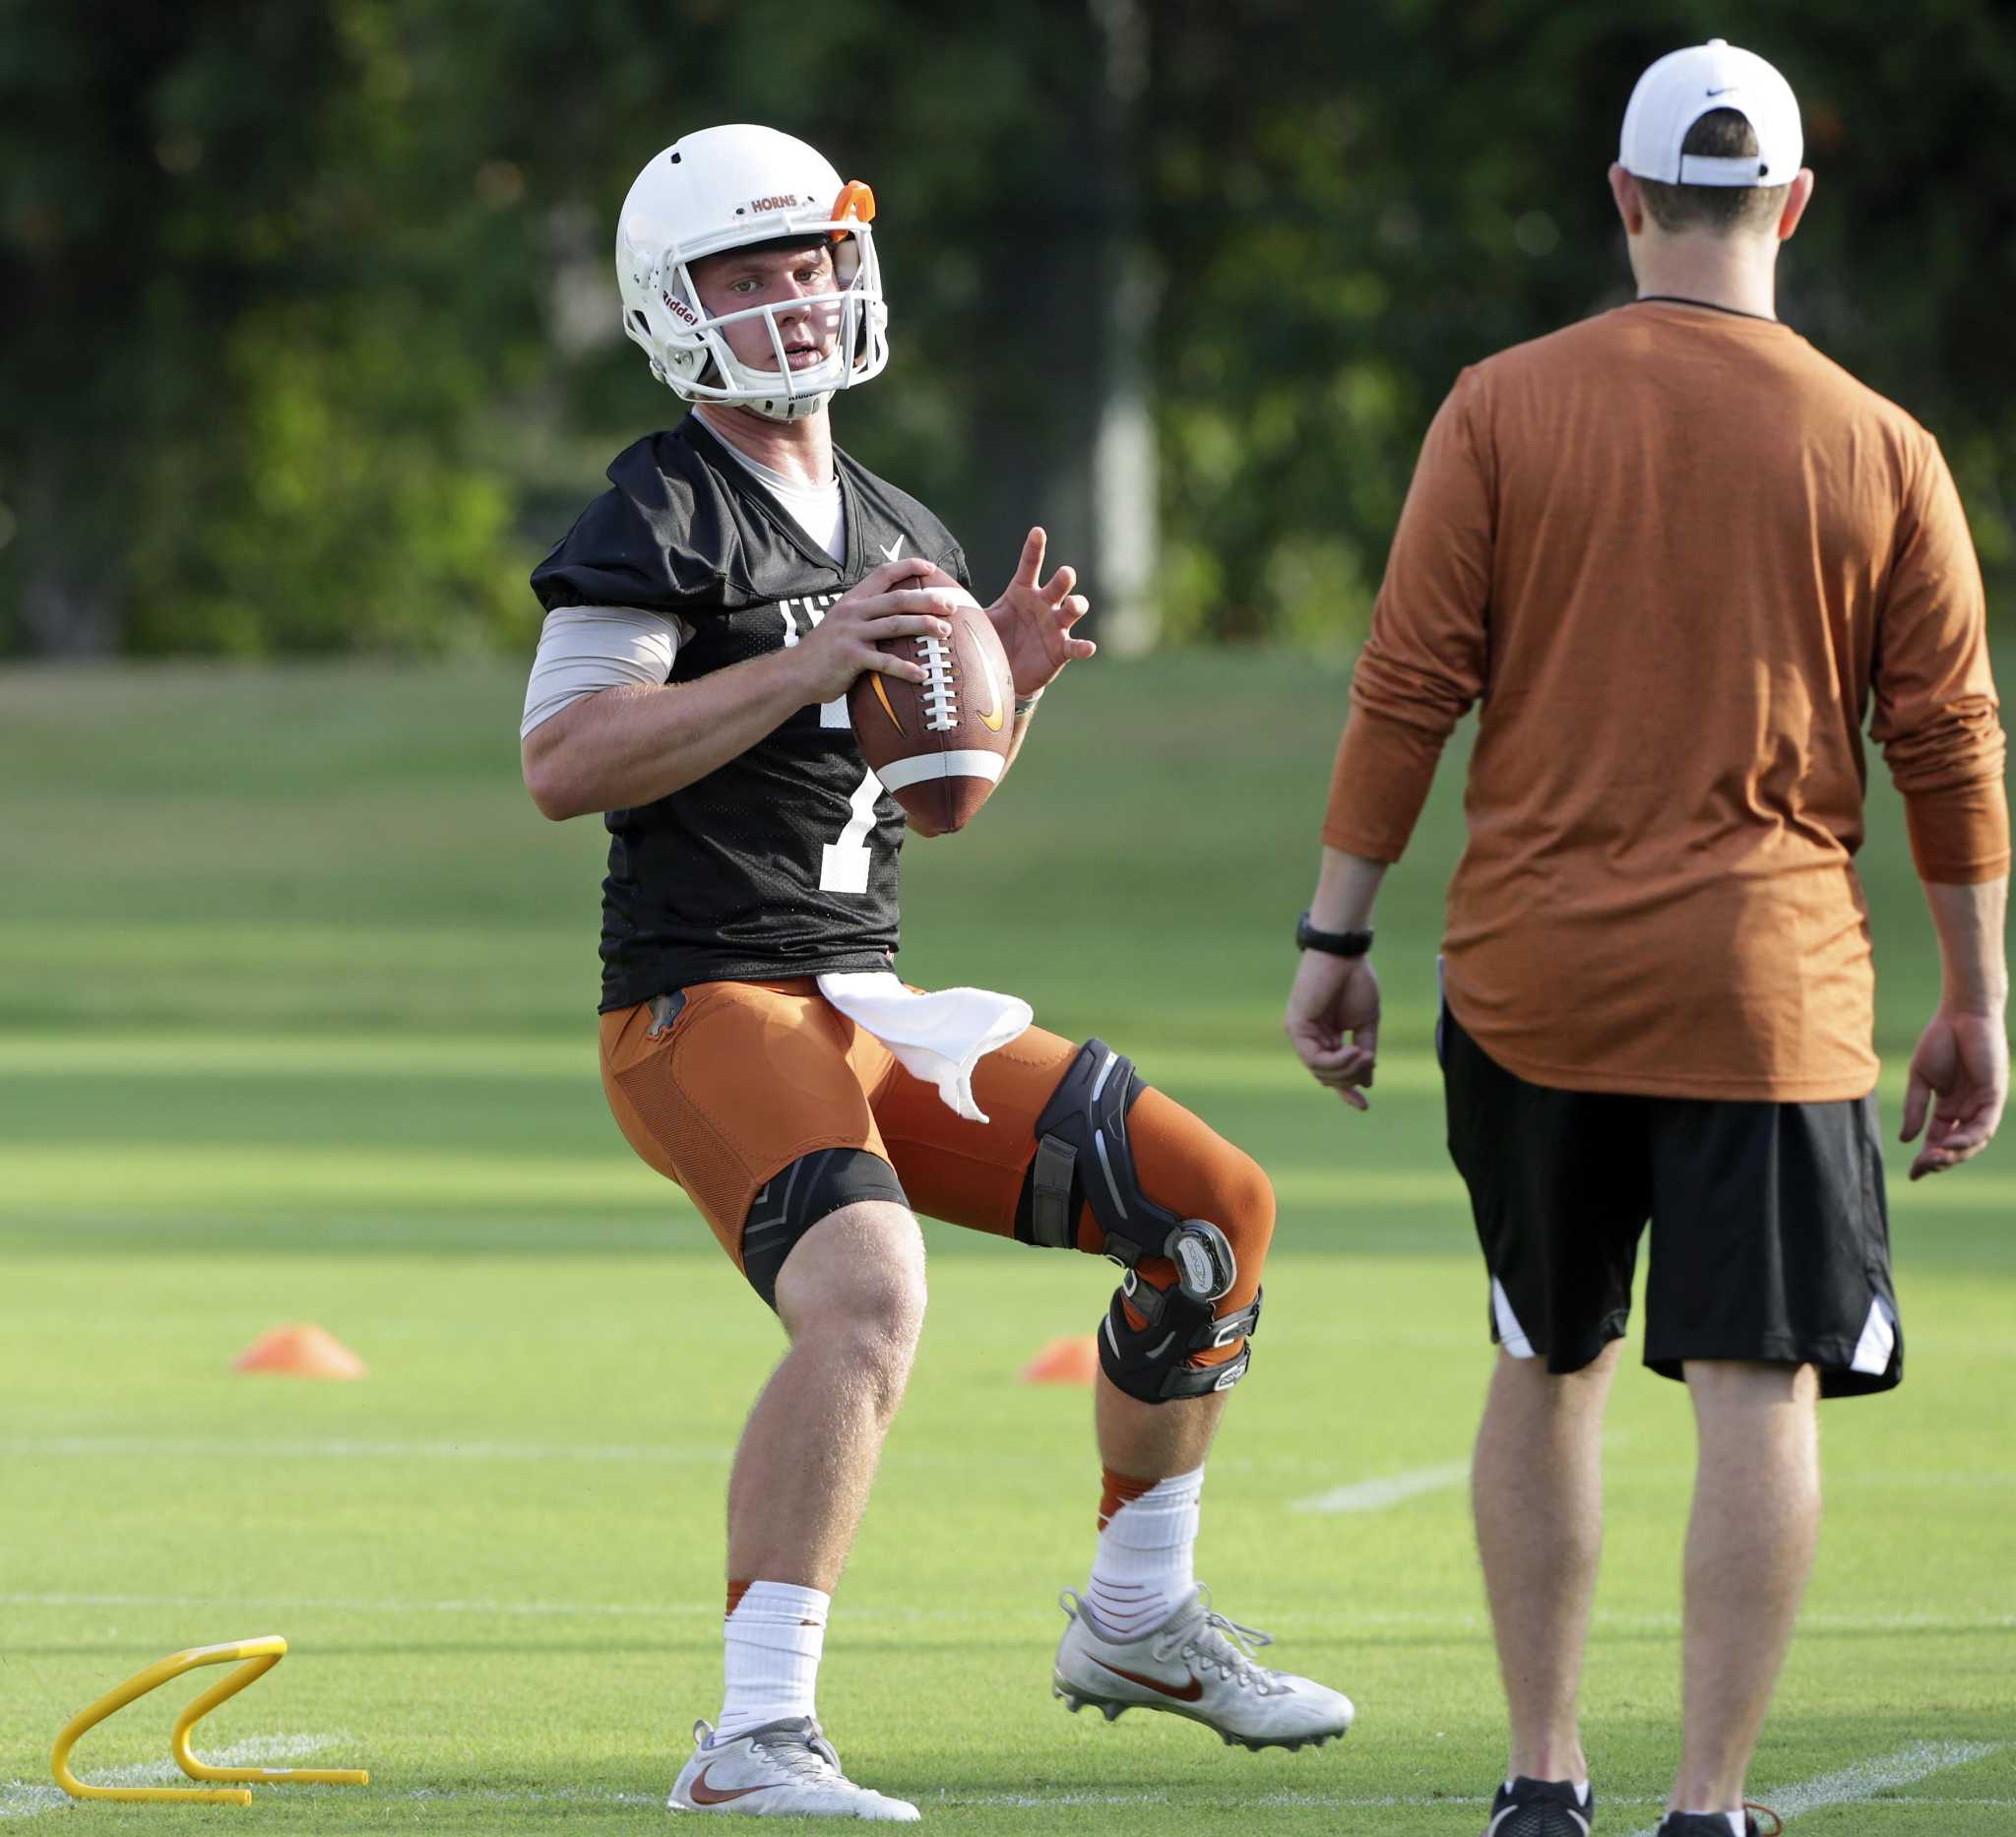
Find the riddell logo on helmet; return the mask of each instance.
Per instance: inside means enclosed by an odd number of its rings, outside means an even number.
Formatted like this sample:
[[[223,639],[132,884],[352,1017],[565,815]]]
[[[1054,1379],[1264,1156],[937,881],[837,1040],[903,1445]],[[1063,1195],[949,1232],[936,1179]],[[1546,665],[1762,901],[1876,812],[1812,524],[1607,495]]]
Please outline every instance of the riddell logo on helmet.
[[[744,208],[749,212],[760,213],[797,207],[801,201],[795,194],[761,197],[753,200]]]
[[[690,326],[697,326],[699,322],[698,316],[685,301],[665,291],[662,297],[667,308],[673,315]]]

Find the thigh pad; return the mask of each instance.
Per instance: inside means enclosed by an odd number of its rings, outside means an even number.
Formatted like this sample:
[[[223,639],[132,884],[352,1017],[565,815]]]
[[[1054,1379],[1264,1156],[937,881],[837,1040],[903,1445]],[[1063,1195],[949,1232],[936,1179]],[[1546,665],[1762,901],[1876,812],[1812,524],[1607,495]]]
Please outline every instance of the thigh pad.
[[[776,1309],[776,1284],[787,1257],[807,1232],[826,1217],[848,1205],[872,1200],[908,1206],[903,1186],[886,1159],[861,1148],[821,1149],[790,1164],[758,1191],[750,1207],[741,1236],[741,1264],[746,1277],[768,1305]]]

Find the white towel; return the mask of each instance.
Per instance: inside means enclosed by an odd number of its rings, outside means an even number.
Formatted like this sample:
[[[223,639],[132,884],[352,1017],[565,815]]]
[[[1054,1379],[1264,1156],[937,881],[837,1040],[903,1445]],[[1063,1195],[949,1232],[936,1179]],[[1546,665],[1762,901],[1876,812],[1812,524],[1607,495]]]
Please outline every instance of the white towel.
[[[980,1056],[1017,1039],[1033,1022],[1033,1009],[1021,998],[965,986],[913,993],[890,972],[833,973],[816,979],[821,994],[840,1012],[884,1042],[911,1074],[935,1086],[945,1104],[961,1117],[982,1123],[990,1121],[975,1102],[970,1079]]]

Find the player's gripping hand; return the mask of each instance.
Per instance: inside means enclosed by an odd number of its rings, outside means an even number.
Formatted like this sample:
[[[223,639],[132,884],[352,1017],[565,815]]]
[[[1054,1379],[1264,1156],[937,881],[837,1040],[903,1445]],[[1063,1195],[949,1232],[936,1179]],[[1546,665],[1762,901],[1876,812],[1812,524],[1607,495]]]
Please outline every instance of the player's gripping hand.
[[[2009,1075],[2009,1047],[2001,1017],[1942,1010],[1929,1021],[1912,1057],[1900,1139],[1908,1143],[1916,1139],[1932,1111],[1924,1143],[1909,1172],[1912,1180],[1952,1168],[1980,1153],[1994,1135],[2005,1106]]]
[[[927,673],[919,665],[878,648],[882,640],[932,635],[948,638],[953,627],[943,613],[952,603],[945,592],[904,585],[930,571],[930,562],[914,557],[886,564],[872,571],[823,614],[822,621],[788,654],[801,674],[806,702],[826,702],[844,695],[864,670],[875,670],[915,682],[924,682]]]

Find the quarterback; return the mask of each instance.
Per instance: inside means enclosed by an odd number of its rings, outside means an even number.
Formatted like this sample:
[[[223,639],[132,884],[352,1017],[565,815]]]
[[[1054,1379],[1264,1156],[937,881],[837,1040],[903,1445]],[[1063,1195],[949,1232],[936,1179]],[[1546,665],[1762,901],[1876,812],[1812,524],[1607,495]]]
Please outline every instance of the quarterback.
[[[740,124],[691,133],[649,162],[623,205],[615,244],[625,331],[691,412],[614,459],[609,482],[532,577],[546,613],[521,729],[525,783],[549,819],[601,812],[611,839],[601,927],[600,1067],[612,1114],[640,1158],[684,1190],[790,1342],[749,1416],[729,1476],[724,1703],[671,1789],[674,1809],[914,1820],[915,1807],[848,1780],[815,1716],[815,1681],[830,1607],[914,1351],[926,1295],[918,1214],[1043,1247],[1107,1256],[1124,1270],[1101,1328],[1095,1418],[1104,1481],[1089,1583],[1068,1592],[1052,1688],[1071,1708],[1169,1710],[1248,1746],[1316,1744],[1345,1733],[1354,1709],[1341,1693],[1253,1662],[1260,1636],[1214,1612],[1192,1573],[1204,1462],[1228,1391],[1247,1371],[1275,1205],[1264,1173],[1100,1041],[1072,1042],[1033,1027],[1026,1003],[979,989],[911,990],[894,976],[904,814],[859,754],[845,697],[864,669],[920,682],[925,672],[880,641],[949,635],[950,591],[921,584],[938,570],[970,586],[960,545],[931,512],[833,445],[830,398],[878,376],[889,356],[871,192],[798,140]],[[1047,684],[1096,647],[1072,632],[1088,608],[1068,566],[1043,576],[1044,533],[1033,529],[1014,577],[986,611],[1010,662],[1016,748]]]

